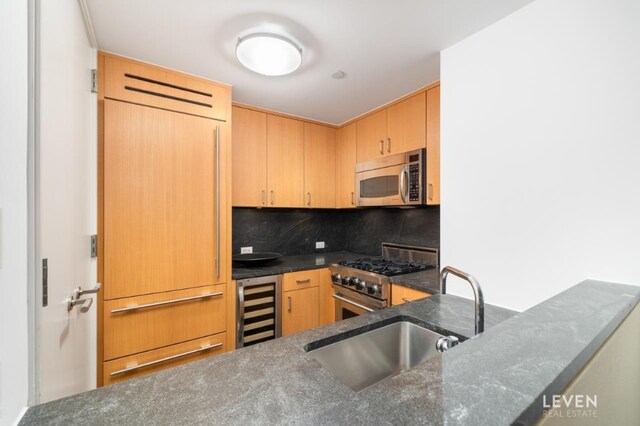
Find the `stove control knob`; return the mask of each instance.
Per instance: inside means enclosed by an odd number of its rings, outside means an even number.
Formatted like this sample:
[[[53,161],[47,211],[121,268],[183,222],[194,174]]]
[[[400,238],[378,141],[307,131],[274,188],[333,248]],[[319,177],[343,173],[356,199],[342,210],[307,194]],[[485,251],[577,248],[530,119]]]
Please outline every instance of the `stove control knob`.
[[[364,280],[360,280],[356,279],[355,282],[356,288],[357,290],[364,291],[366,288],[366,283]]]
[[[341,283],[341,275],[337,273],[336,274],[332,274],[331,278],[333,283]]]
[[[372,294],[377,294],[381,292],[381,288],[379,285],[375,284],[370,286],[367,289],[368,293],[374,295]]]
[[[348,280],[348,285],[351,286],[356,286],[358,279],[353,277],[349,277]]]
[[[341,279],[342,285],[348,285],[348,283],[350,279],[351,278],[347,276],[343,276]]]

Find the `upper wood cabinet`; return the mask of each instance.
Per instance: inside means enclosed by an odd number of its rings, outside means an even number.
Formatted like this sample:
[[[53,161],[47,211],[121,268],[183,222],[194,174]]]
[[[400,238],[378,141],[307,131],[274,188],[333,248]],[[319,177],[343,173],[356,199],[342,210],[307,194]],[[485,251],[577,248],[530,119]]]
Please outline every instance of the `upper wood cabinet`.
[[[232,170],[233,176],[233,206],[260,207],[267,205],[267,115],[266,113],[243,108],[233,107],[233,142],[232,146],[233,164]]]
[[[430,88],[426,93],[426,113],[427,121],[426,132],[427,154],[427,204],[432,205],[440,205],[440,85]]]
[[[104,58],[104,64],[108,72],[104,74],[105,78],[104,87],[104,97],[180,112],[227,121],[230,115],[231,91],[229,86],[147,64],[108,54],[100,53]]]
[[[335,174],[336,164],[336,130],[326,126],[308,123],[304,123],[304,184],[305,206],[315,208],[336,208],[336,178]]]
[[[353,123],[341,128],[337,130],[336,164],[336,169],[337,189],[336,204],[338,208],[356,208],[355,197],[355,169],[357,160],[356,135],[357,123]]]
[[[304,127],[301,121],[268,114],[267,119],[267,171],[268,207],[303,207],[304,179]]]
[[[357,121],[357,162],[364,162],[425,147],[426,143],[426,97],[425,92],[420,93],[361,119]]]
[[[357,128],[357,162],[363,162],[381,158],[385,155],[385,145],[387,134],[386,130],[387,110],[382,110],[361,119],[356,122]]]
[[[425,147],[426,131],[426,98],[425,91],[421,93],[387,108],[387,138],[385,146],[385,154],[390,155],[397,154],[418,149]]]
[[[220,200],[224,202],[226,194],[224,182],[217,182],[216,164],[224,168],[224,161],[216,157],[216,133],[219,132],[220,144],[226,146],[224,122],[113,100],[105,99],[104,107],[104,298],[110,299],[210,285],[225,282],[226,249],[226,232],[216,236],[216,230],[225,228],[222,222],[218,228],[215,223],[222,219],[223,208],[216,206],[216,191],[220,191]]]

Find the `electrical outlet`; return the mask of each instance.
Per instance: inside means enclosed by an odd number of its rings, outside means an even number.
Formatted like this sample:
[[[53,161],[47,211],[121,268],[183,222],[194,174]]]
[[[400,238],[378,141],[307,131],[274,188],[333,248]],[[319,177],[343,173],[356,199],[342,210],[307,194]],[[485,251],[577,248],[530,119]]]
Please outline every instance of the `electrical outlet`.
[[[320,241],[315,243],[316,245],[316,249],[321,249],[325,248],[325,243],[324,241]]]
[[[253,247],[251,246],[247,247],[241,247],[241,254],[249,254],[253,253]]]

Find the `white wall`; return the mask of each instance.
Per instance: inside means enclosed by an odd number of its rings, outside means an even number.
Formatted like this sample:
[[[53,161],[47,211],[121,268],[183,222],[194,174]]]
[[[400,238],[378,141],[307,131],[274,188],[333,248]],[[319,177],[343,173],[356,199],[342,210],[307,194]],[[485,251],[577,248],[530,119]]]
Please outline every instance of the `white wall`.
[[[26,1],[1,1],[0,6],[0,205],[3,217],[3,224],[0,230],[1,239],[0,300],[0,425],[13,424],[18,418],[28,401],[27,274],[27,145],[28,93],[28,14]]]
[[[640,284],[640,24],[640,3],[636,0],[539,0],[442,52],[441,62],[442,100],[442,173],[441,241],[443,265],[450,264],[474,274],[481,282],[487,303],[523,310],[587,278]],[[461,285],[451,283],[452,293],[472,294]]]

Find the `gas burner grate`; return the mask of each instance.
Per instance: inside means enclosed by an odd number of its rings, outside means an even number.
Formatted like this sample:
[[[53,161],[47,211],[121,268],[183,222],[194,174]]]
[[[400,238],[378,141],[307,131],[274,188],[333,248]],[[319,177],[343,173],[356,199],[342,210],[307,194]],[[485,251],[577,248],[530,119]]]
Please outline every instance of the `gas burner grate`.
[[[371,257],[352,260],[348,260],[339,262],[340,265],[386,276],[392,276],[406,274],[435,268],[435,266],[397,259],[378,257]]]

